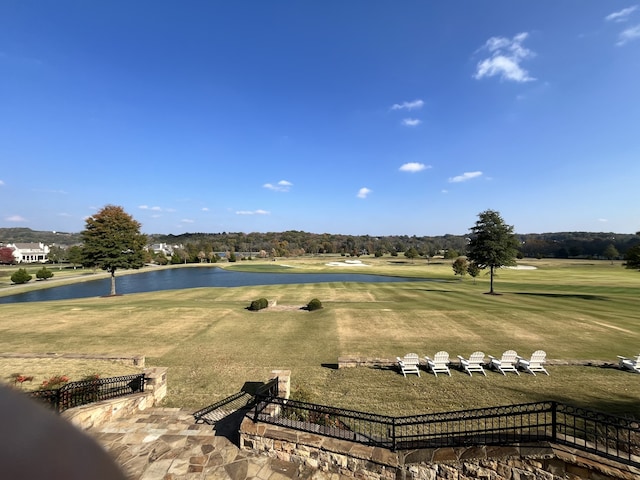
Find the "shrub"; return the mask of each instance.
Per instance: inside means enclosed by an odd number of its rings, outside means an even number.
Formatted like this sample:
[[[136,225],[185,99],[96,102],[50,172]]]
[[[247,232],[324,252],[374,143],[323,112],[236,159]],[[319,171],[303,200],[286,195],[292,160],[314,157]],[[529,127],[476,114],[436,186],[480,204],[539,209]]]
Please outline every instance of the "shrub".
[[[32,279],[32,275],[31,275],[23,268],[21,268],[16,272],[11,275],[11,281],[16,284],[22,284],[26,283]]]
[[[302,387],[297,387],[295,390],[291,391],[289,399],[309,403],[313,403],[314,398],[310,391],[307,390]]]
[[[15,386],[20,385],[21,387],[23,383],[27,381],[31,382],[35,378],[32,376],[28,376],[18,373],[13,373],[9,377]]]
[[[54,276],[54,273],[50,270],[45,267],[42,267],[41,269],[36,272],[36,278],[38,279],[42,279],[46,280]]]
[[[65,375],[55,375],[46,380],[43,381],[41,388],[44,390],[55,390],[61,387],[70,381],[69,377]]]
[[[319,299],[315,298],[314,297],[307,305],[307,310],[312,311],[317,310],[323,308],[321,303]]]
[[[249,310],[253,311],[257,311],[268,307],[268,300],[265,298],[261,298],[256,300],[252,301],[249,307]]]

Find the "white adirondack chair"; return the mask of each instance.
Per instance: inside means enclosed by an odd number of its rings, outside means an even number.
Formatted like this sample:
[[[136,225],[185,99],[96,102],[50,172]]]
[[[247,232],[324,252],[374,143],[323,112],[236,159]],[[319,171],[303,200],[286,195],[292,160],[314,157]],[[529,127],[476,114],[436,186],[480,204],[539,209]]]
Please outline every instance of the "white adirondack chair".
[[[425,359],[427,363],[427,368],[437,377],[437,373],[445,373],[451,376],[451,374],[448,366],[449,364],[449,354],[444,351],[440,351],[435,354],[433,359],[425,355]]]
[[[504,375],[506,376],[506,371],[514,372],[519,376],[519,371],[517,370],[516,365],[518,358],[516,351],[512,350],[508,350],[503,353],[501,358],[499,359],[490,355],[489,354],[490,362],[490,366],[496,369]]]
[[[622,369],[627,369],[640,374],[640,355],[632,358],[628,358],[620,356],[618,356],[619,362],[619,367]]]
[[[401,372],[406,379],[406,373],[410,373],[416,374],[420,377],[419,364],[419,358],[418,354],[412,353],[407,353],[403,358],[397,357],[397,362]]]
[[[549,375],[548,371],[544,368],[543,364],[546,360],[546,351],[538,350],[534,352],[529,360],[525,359],[521,357],[518,357],[517,367],[521,368],[527,372],[532,373],[535,377],[536,373],[534,372],[543,372],[547,375]]]
[[[462,356],[458,355],[460,362],[461,368],[471,376],[472,376],[472,372],[477,372],[481,373],[486,377],[486,373],[483,367],[485,356],[484,352],[477,351],[472,353],[468,359],[466,359]]]

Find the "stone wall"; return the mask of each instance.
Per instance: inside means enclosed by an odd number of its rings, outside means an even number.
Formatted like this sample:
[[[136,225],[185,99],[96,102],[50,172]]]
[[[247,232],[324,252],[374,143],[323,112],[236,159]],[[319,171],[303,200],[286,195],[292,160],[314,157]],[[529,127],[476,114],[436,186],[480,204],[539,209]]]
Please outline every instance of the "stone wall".
[[[640,470],[615,462],[562,446],[548,443],[523,444],[505,447],[486,446],[411,450],[393,452],[387,449],[367,446],[353,442],[266,424],[256,423],[246,417],[240,428],[241,447],[253,450],[274,458],[353,478],[371,480],[470,480],[474,479],[495,480],[612,480],[617,479],[630,480],[640,478]]]
[[[58,354],[60,353],[0,353],[0,358],[24,358],[22,359],[51,358],[78,359],[89,360],[98,360],[111,361],[142,368],[145,368],[145,356],[139,355],[119,355],[115,354],[109,355],[82,354],[66,353]]]
[[[394,452],[384,448],[366,446],[359,443],[331,438],[323,435],[262,423],[255,423],[247,416],[240,426],[240,446],[278,459],[327,472],[363,480],[588,480],[630,480],[640,478],[640,470],[623,464],[567,447],[545,442],[501,447],[489,446],[408,450]],[[272,378],[279,377],[280,397],[288,398],[291,371],[279,370],[272,372]]]
[[[82,429],[86,429],[97,426],[114,419],[130,415],[158,404],[167,395],[167,367],[154,367],[143,370],[147,379],[144,392],[93,403],[65,410],[61,415],[75,425]]]

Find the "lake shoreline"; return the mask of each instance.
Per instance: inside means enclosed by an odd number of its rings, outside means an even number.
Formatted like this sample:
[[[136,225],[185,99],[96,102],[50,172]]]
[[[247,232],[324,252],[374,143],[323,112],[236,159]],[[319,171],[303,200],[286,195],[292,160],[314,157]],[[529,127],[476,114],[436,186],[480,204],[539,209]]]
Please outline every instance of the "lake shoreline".
[[[168,290],[179,290],[193,288],[229,288],[258,285],[301,284],[335,282],[363,282],[367,283],[390,282],[445,281],[443,279],[412,277],[365,273],[317,272],[249,271],[223,268],[215,264],[188,264],[130,270],[116,271],[116,295],[121,295]],[[40,281],[31,285],[23,286],[19,289],[5,289],[0,292],[0,304],[66,300],[110,296],[110,274],[106,272],[97,272],[55,280]],[[139,282],[127,280],[130,276],[143,277]],[[194,273],[186,273],[189,269]]]

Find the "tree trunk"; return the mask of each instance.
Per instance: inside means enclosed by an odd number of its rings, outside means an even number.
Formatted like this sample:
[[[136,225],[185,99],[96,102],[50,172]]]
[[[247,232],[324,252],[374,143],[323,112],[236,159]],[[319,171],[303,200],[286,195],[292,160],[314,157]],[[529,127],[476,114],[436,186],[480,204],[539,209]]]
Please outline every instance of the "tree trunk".
[[[112,269],[111,272],[111,290],[110,295],[115,297],[116,293],[115,272],[115,269]]]
[[[490,294],[494,294],[493,282],[494,280],[494,265],[490,266]]]

